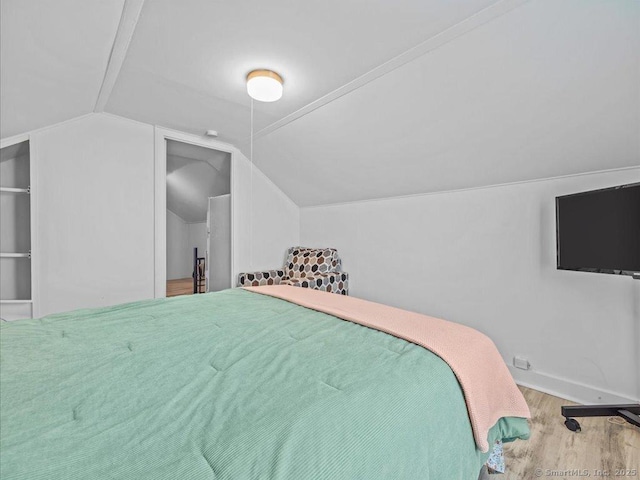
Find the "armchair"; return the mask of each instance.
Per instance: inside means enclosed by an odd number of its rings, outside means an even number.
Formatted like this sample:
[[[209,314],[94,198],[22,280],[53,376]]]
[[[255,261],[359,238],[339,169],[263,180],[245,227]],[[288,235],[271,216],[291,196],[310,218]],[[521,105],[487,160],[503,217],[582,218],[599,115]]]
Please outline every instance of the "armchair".
[[[292,247],[288,250],[286,262],[281,269],[238,274],[238,286],[285,285],[316,289],[348,296],[348,273],[341,271],[341,262],[336,249],[330,248],[321,249],[302,247]]]

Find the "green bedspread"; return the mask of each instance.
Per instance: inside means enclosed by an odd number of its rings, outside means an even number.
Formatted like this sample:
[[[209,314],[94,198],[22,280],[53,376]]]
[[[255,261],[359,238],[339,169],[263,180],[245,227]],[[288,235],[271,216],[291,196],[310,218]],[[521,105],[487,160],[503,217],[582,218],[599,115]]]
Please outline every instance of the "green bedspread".
[[[236,289],[217,293],[142,302],[2,324],[0,331],[0,477],[4,480],[27,479],[227,480],[274,479],[366,479],[475,480],[487,455],[476,450],[462,392],[451,370],[440,358],[425,349],[389,335],[273,298]],[[491,430],[491,439],[526,437],[529,431],[525,419],[504,418]]]

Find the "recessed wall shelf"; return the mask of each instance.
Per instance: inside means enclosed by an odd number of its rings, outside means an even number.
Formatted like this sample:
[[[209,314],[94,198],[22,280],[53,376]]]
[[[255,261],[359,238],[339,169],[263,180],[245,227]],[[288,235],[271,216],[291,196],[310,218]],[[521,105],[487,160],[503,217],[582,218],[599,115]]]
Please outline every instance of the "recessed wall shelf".
[[[36,200],[31,188],[35,179],[32,169],[32,154],[29,138],[3,139],[0,143],[0,176],[4,184],[0,189],[0,318],[7,321],[32,318],[37,302],[34,295],[33,281],[35,268],[33,261],[35,217],[33,208]]]
[[[4,187],[0,187],[0,192],[5,193],[24,193],[29,194],[30,192],[30,188],[22,188]]]

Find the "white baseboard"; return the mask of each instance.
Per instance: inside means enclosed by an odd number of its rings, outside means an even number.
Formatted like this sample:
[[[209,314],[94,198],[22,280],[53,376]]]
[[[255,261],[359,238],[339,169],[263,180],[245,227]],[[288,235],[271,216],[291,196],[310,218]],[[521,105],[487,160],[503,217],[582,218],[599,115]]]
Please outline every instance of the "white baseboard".
[[[519,385],[530,388],[558,397],[581,404],[620,404],[639,403],[640,400],[623,395],[586,385],[532,370],[523,370],[507,365],[515,381]]]

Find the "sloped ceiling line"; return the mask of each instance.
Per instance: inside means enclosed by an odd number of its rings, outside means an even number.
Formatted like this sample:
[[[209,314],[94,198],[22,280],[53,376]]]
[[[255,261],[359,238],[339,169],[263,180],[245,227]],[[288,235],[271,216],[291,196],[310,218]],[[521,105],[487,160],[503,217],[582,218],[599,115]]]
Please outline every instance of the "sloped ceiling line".
[[[637,165],[640,152],[638,143],[640,74],[638,67],[640,3],[636,0],[601,2],[538,0],[529,2],[366,85],[259,139],[254,145],[258,154],[255,164],[300,207],[387,198],[510,183],[626,167]]]
[[[222,164],[219,168],[211,164],[210,161],[206,160],[202,162],[207,166],[211,168],[214,172],[218,174],[220,173],[222,169]],[[178,160],[180,160],[188,162],[193,162],[194,160],[193,158],[189,158],[181,155],[171,154],[170,156]]]
[[[1,0],[0,5],[0,101],[0,138],[6,138],[30,132],[92,113],[101,87],[112,48],[115,34],[122,17],[125,0],[64,0],[53,2],[37,2],[7,1]]]
[[[100,90],[95,104],[94,111],[98,113],[103,111],[113,90],[123,64],[144,4],[144,0],[125,0],[121,18],[118,26]]]
[[[457,23],[420,43],[391,59],[381,64],[358,77],[262,129],[254,134],[254,139],[263,137],[337,99],[377,79],[471,31],[505,14],[530,1],[531,0],[500,0],[469,17]]]

